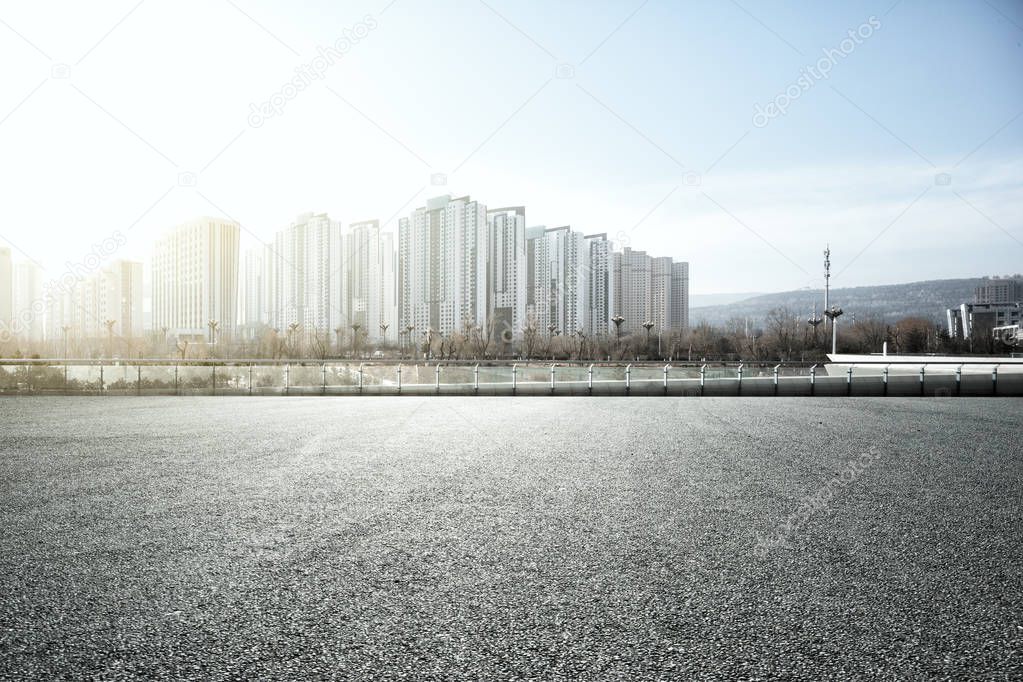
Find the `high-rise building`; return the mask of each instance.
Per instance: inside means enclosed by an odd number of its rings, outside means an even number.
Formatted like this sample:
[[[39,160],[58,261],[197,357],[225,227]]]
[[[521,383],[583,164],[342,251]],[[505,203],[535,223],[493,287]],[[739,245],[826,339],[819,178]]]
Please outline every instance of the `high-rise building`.
[[[1013,276],[986,278],[983,284],[975,289],[974,303],[983,304],[997,304],[1014,303],[1023,301],[1023,276],[1017,275]]]
[[[527,278],[529,269],[524,207],[490,209],[487,214],[489,233],[489,266],[488,285],[491,304],[490,317],[494,324],[495,339],[508,343],[521,336],[526,321],[527,301]]]
[[[393,233],[381,232],[378,219],[351,224],[345,239],[344,259],[345,281],[345,303],[349,325],[358,324],[368,339],[378,341],[398,338],[397,301],[397,259],[395,251]]]
[[[614,315],[614,291],[613,252],[612,245],[605,233],[584,236],[583,248],[584,291],[585,299],[585,333],[591,337],[607,336],[611,331],[611,319]]]
[[[584,302],[585,296],[583,258],[583,234],[571,230],[569,226],[546,229],[541,232],[531,227],[533,264],[533,317],[540,330],[549,330],[552,324],[556,331],[567,335],[584,328]]]
[[[624,318],[621,327],[622,335],[644,332],[644,323],[652,323],[651,334],[663,334],[688,329],[689,291],[688,262],[675,262],[669,257],[651,257],[645,252],[626,248],[613,256],[614,304],[615,314]]]
[[[272,262],[272,301],[269,325],[283,331],[296,323],[304,334],[328,334],[345,320],[342,285],[344,270],[341,225],[325,214],[301,214],[288,228],[277,233],[269,257]]]
[[[55,342],[69,341],[77,337],[74,325],[74,287],[62,283],[50,287],[45,297],[46,304],[45,319],[45,336],[48,341]]]
[[[24,261],[14,264],[13,303],[13,317],[17,334],[23,341],[39,342],[43,340],[44,334],[44,317],[45,307],[43,295],[43,276],[41,267],[30,261]]]
[[[104,322],[112,320],[115,324],[115,331],[122,337],[133,339],[140,338],[143,334],[143,266],[141,262],[122,260],[115,260],[101,270],[98,276],[99,283],[98,292],[98,315]]]
[[[14,276],[11,250],[6,247],[0,247],[0,342],[14,335],[13,323],[14,315]]]
[[[487,256],[489,252],[486,205],[467,197],[442,196],[431,199],[407,218],[402,218],[399,223],[399,313],[401,326],[413,325],[416,334],[432,330],[444,334],[465,330],[465,326],[482,326],[487,324],[489,311]]]
[[[636,251],[626,246],[623,251],[614,253],[614,278],[616,314],[624,318],[620,328],[621,335],[636,333],[642,330],[642,324],[648,320],[650,309],[652,258],[643,251]]]
[[[122,260],[116,260],[103,267],[78,279],[69,287],[52,287],[46,297],[46,337],[52,341],[61,341],[66,335],[68,340],[93,341],[114,338],[119,342],[111,351],[126,350],[120,342],[140,339],[143,334],[143,266],[141,262]]]
[[[272,265],[271,248],[264,244],[246,250],[243,259],[243,270],[239,289],[240,309],[239,326],[244,337],[250,339],[255,338],[270,321],[270,298],[272,274],[267,268]]]
[[[689,262],[674,262],[672,266],[671,293],[671,305],[670,326],[672,330],[684,332],[689,331]]]
[[[651,334],[662,334],[671,331],[672,287],[672,259],[668,257],[652,257],[651,264],[650,301],[646,321],[652,323]]]
[[[199,340],[209,340],[209,322],[218,322],[217,339],[228,337],[234,333],[237,326],[240,226],[233,221],[204,217],[176,227],[155,243],[152,259],[152,326],[158,330],[166,328],[169,336]]]

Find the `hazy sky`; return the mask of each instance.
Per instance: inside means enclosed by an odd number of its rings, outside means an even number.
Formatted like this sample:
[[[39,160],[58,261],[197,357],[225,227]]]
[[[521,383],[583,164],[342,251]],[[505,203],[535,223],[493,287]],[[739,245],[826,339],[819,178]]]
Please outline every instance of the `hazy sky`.
[[[164,229],[197,215],[226,215],[243,223],[249,244],[268,237],[302,211],[326,211],[346,223],[372,218],[393,221],[437,193],[471,194],[492,206],[525,204],[528,222],[605,233],[634,247],[690,261],[694,293],[779,290],[821,284],[821,249],[830,240],[838,287],[1023,271],[1023,4],[1011,1],[671,2],[558,2],[495,0],[375,1],[169,0],[28,3],[0,0],[0,239],[45,265],[51,278],[117,229],[129,238],[118,255],[148,259],[149,244]],[[323,76],[296,93],[284,86],[315,67]],[[317,59],[318,51],[348,36],[332,65]],[[251,107],[274,99],[278,110],[256,121]],[[785,114],[766,108],[781,95]],[[430,184],[437,173],[447,175],[447,186]]]

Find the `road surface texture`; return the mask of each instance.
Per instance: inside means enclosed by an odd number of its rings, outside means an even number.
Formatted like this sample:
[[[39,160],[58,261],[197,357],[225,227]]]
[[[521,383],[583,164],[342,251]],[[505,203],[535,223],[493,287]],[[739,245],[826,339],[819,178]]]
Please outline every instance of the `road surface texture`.
[[[1021,679],[1023,664],[1023,399],[721,399],[299,398],[106,398],[15,398],[0,402],[0,677],[12,679],[722,679]]]

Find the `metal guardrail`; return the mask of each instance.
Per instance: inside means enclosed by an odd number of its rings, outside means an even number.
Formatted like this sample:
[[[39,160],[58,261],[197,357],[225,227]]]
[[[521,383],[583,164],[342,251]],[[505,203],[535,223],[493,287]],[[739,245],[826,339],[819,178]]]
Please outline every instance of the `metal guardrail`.
[[[763,364],[627,363],[459,363],[401,364],[364,362],[211,360],[177,362],[141,359],[127,362],[98,360],[76,361],[24,360],[0,362],[0,394],[133,395],[643,395],[845,395],[1023,395],[1023,372],[999,374],[997,364],[988,369],[940,366],[930,370],[926,365],[899,368],[850,365],[839,373],[818,375],[818,364],[793,363]]]

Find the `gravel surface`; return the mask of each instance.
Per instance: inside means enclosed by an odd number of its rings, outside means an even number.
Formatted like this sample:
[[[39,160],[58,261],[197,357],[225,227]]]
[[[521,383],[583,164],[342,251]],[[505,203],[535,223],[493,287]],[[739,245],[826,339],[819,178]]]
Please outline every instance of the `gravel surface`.
[[[764,399],[250,398],[106,398],[0,398],[0,677],[7,679],[702,679],[1023,678],[1023,399]]]

